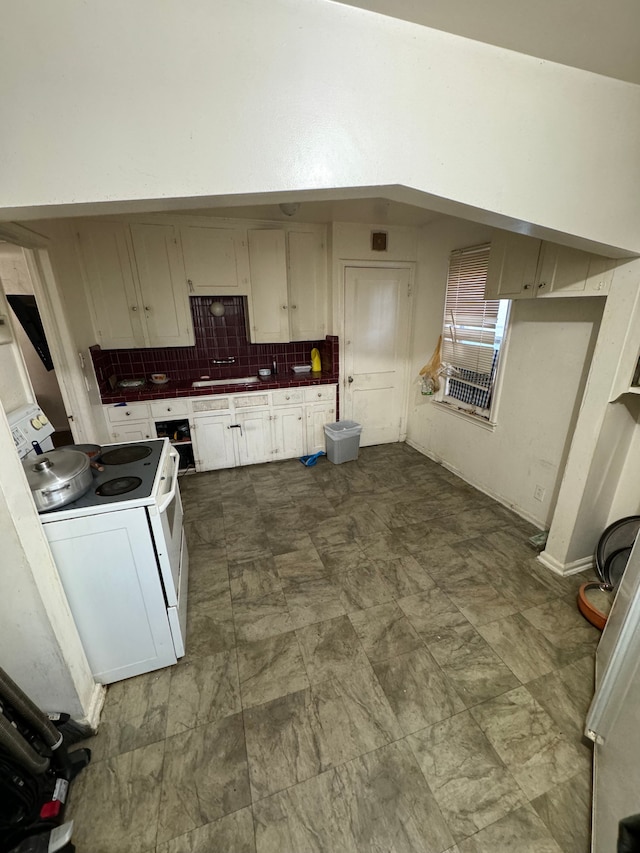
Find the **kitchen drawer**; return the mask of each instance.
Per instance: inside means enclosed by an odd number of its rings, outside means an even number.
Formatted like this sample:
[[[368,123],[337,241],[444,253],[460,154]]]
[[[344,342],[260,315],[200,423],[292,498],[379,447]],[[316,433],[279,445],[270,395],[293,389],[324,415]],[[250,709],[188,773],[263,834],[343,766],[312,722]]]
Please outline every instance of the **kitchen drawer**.
[[[324,386],[313,386],[304,388],[304,399],[305,403],[322,402],[334,402],[336,398],[336,387],[333,385],[328,385]]]
[[[149,417],[149,406],[145,403],[137,403],[129,405],[121,406],[107,407],[106,412],[109,422],[114,423],[120,423],[136,419],[145,419]]]
[[[302,403],[304,399],[303,388],[294,388],[292,389],[285,389],[273,391],[272,396],[273,405],[279,406],[282,405],[289,405]]]
[[[190,413],[187,400],[165,400],[163,401],[154,401],[150,403],[151,415],[154,418],[163,418],[179,416],[186,416]]]
[[[265,407],[269,405],[269,399],[267,394],[245,394],[247,395],[237,396],[233,398],[233,403],[236,409],[239,409],[253,407]]]
[[[202,412],[226,410],[230,408],[230,402],[228,397],[214,397],[216,398],[202,399],[192,399],[192,408],[194,413],[198,412]]]

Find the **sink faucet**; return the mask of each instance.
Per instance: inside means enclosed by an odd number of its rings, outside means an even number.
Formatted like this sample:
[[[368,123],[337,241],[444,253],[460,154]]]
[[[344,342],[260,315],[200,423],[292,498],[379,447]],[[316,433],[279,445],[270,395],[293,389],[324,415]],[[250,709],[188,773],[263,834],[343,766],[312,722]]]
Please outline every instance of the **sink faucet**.
[[[235,362],[235,357],[232,356],[230,357],[219,359],[211,359],[211,363],[220,365],[223,364],[234,364]]]

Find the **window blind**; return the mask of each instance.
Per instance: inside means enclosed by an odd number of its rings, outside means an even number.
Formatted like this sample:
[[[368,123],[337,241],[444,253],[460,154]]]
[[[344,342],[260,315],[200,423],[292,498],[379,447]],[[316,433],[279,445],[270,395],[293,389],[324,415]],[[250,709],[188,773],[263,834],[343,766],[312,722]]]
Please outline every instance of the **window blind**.
[[[494,350],[496,342],[496,329],[501,301],[484,299],[490,244],[453,251],[450,258],[444,319],[442,361],[461,369],[473,371],[482,374],[490,374],[494,360]]]

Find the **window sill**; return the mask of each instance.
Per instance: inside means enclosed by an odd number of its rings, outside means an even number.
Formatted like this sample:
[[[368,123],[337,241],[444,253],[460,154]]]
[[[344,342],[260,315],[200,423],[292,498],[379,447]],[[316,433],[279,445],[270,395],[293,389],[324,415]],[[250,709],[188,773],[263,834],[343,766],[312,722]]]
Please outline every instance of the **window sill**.
[[[488,421],[472,413],[461,410],[454,407],[450,404],[444,401],[434,400],[433,405],[437,407],[438,411],[446,412],[451,415],[461,418],[466,421],[474,424],[483,429],[493,432],[497,428],[497,423]]]

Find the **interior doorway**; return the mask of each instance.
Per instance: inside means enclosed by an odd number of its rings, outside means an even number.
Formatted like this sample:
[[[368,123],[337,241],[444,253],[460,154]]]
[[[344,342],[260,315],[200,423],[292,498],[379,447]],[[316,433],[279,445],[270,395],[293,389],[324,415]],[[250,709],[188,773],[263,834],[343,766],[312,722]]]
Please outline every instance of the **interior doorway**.
[[[342,403],[343,418],[356,421],[362,425],[361,446],[367,446],[404,440],[406,428],[406,408],[409,344],[409,320],[412,295],[412,269],[408,267],[388,267],[347,266],[345,270],[344,287],[344,393]]]
[[[69,443],[71,435],[62,395],[38,311],[33,284],[22,247],[3,241],[0,245],[0,287],[7,301],[16,344],[19,348],[35,399],[50,420],[60,438]]]

